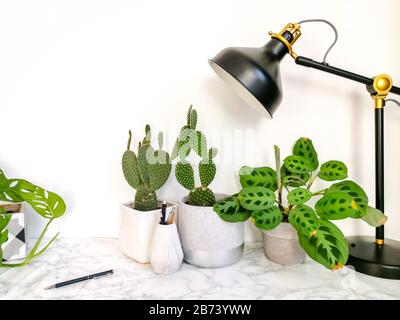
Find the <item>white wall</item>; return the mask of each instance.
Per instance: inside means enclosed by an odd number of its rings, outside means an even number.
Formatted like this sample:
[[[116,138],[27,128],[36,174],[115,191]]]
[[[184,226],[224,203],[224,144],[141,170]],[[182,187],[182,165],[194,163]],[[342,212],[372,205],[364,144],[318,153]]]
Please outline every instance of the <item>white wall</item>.
[[[0,77],[1,143],[0,166],[11,177],[22,177],[61,193],[69,205],[68,213],[56,223],[51,232],[60,230],[64,237],[117,236],[119,204],[132,198],[134,193],[125,182],[121,173],[120,159],[125,147],[128,129],[132,129],[136,137],[141,136],[146,121],[168,133],[169,143],[175,139],[189,105],[193,102],[199,113],[199,126],[207,133],[223,130],[249,130],[250,137],[254,136],[255,153],[236,157],[234,162],[220,164],[216,180],[212,186],[215,191],[231,193],[239,189],[234,172],[243,164],[253,165],[272,164],[273,144],[280,144],[283,153],[288,152],[296,137],[305,136],[313,139],[322,160],[338,159],[348,163],[351,177],[364,186],[373,203],[374,188],[373,110],[371,101],[362,85],[297,66],[288,56],[282,64],[284,99],[273,121],[262,119],[233,95],[213,73],[206,61],[226,46],[262,46],[268,39],[267,31],[279,31],[289,21],[319,17],[331,20],[340,29],[339,42],[328,58],[331,64],[371,76],[385,72],[391,74],[396,82],[400,84],[400,42],[398,37],[400,1],[365,1],[268,1],[264,0],[220,1],[94,1],[0,1]],[[388,106],[386,116],[386,209],[390,218],[386,228],[388,237],[400,239],[400,218],[397,194],[400,187],[400,155],[397,138],[400,134],[400,111],[394,106]],[[294,47],[298,53],[320,60],[334,36],[326,25],[308,24],[303,26],[303,36]],[[177,200],[186,193],[170,176],[169,182],[159,193],[160,197]],[[340,222],[346,234],[373,234],[374,230],[358,221]],[[36,235],[43,221],[31,212],[30,236]],[[245,144],[238,142],[234,149],[245,150]]]

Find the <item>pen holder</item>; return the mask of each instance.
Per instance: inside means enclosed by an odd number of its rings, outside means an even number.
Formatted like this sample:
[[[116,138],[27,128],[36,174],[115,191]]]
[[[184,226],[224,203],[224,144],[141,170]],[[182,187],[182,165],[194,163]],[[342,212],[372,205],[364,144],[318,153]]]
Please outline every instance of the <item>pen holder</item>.
[[[155,273],[160,274],[166,275],[171,274],[177,271],[182,263],[183,259],[183,253],[180,240],[176,226],[173,222],[172,224],[165,224],[167,225],[158,224],[153,235],[152,241],[150,249],[150,262]]]

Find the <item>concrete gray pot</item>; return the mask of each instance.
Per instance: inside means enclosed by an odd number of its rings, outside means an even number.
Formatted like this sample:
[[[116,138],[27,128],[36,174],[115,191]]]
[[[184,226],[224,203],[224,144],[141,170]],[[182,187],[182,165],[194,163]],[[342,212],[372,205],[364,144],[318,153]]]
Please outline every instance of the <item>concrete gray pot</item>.
[[[303,263],[305,259],[306,255],[304,251],[300,246],[297,233],[295,229],[290,224],[286,222],[282,222],[279,226],[274,229],[269,231],[263,230],[262,233],[264,244],[264,251],[267,259],[278,264],[285,265],[293,265]]]
[[[211,268],[223,267],[237,262],[242,256],[244,245],[244,223],[229,223],[224,221],[214,212],[212,207],[203,207],[188,205],[185,197],[179,205],[179,216],[178,225],[179,233],[184,254],[184,260],[189,263],[200,267]],[[217,194],[215,199],[219,200],[223,199],[227,196]]]

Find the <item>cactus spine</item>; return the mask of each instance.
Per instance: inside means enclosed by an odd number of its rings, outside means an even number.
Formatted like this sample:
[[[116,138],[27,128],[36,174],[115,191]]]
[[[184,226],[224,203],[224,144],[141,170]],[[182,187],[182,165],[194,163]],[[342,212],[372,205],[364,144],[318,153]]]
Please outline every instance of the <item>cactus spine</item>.
[[[124,176],[129,185],[136,190],[134,204],[134,208],[140,211],[147,211],[157,209],[157,200],[156,191],[164,185],[168,178],[171,170],[170,156],[166,151],[162,150],[163,142],[163,134],[160,132],[158,136],[158,142],[159,146],[158,150],[154,150],[151,144],[151,129],[149,125],[145,126],[145,136],[138,146],[137,155],[130,148],[132,137],[131,131],[129,131],[129,136],[127,148],[122,157],[122,167]]]
[[[215,195],[209,187],[215,176],[216,172],[216,167],[213,160],[217,153],[217,149],[213,148],[207,149],[207,143],[206,138],[202,132],[196,131],[197,121],[197,111],[190,106],[187,116],[187,124],[182,128],[175,145],[172,157],[179,157],[175,171],[176,178],[181,185],[189,191],[188,204],[196,206],[213,206],[215,202]],[[201,159],[199,163],[198,168],[201,186],[197,187],[195,185],[194,171],[192,165],[185,160],[190,153],[193,149]]]

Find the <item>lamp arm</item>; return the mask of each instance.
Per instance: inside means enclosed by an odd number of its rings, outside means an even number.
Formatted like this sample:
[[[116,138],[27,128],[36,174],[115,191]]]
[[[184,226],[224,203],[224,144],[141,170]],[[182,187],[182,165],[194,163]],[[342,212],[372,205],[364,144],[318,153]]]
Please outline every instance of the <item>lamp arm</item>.
[[[339,76],[345,78],[364,84],[368,86],[372,85],[374,80],[373,78],[366,77],[352,72],[331,66],[330,65],[315,61],[309,58],[301,56],[298,56],[295,60],[296,64],[307,67],[313,68]],[[395,95],[400,95],[400,87],[392,86],[390,93],[397,94]]]

